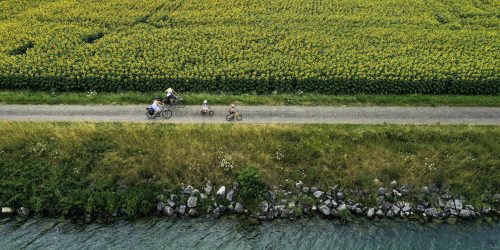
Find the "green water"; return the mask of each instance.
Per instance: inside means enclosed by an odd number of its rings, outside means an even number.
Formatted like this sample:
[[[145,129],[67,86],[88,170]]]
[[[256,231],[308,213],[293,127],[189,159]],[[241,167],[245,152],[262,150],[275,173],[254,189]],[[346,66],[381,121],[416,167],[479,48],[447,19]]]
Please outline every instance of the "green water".
[[[131,222],[125,221],[109,224],[101,224],[97,223],[85,225],[73,223],[67,220],[51,219],[35,219],[21,220],[17,218],[2,218],[0,222],[0,249],[172,249],[330,249],[500,249],[500,223],[461,223],[454,225],[439,224],[441,225],[428,224],[422,225],[410,222],[386,221],[373,222],[361,220],[342,225],[337,221],[331,221],[319,219],[306,219],[292,222],[288,221],[274,221],[251,226],[239,220],[229,218],[215,219],[183,219],[149,218]]]

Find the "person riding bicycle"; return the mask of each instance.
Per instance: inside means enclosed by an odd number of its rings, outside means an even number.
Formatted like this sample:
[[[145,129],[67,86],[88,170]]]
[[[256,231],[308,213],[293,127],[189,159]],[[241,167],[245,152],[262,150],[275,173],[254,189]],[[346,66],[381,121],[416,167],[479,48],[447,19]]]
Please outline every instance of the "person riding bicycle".
[[[158,96],[156,96],[153,101],[152,105],[149,106],[150,109],[151,107],[154,111],[156,116],[157,116],[161,115],[159,114],[161,110],[160,103],[160,97]]]
[[[202,112],[207,113],[209,110],[210,109],[208,104],[207,100],[204,100],[203,103],[202,108]]]
[[[166,94],[165,102],[168,103],[172,103],[172,99],[176,99],[178,98],[174,95],[178,94],[173,90],[175,89],[168,87],[170,88],[167,88],[165,92]]]
[[[235,104],[231,104],[231,107],[228,109],[229,115],[230,113],[233,117],[236,112]]]

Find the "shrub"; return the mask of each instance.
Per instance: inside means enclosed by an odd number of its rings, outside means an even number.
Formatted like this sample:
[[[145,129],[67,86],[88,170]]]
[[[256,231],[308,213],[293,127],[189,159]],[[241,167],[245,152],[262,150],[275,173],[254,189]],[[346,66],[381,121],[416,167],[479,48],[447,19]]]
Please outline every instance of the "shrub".
[[[238,180],[240,185],[239,196],[245,200],[253,200],[261,198],[265,194],[266,190],[266,186],[260,176],[257,169],[253,166],[248,166],[241,171],[240,175],[239,173]]]

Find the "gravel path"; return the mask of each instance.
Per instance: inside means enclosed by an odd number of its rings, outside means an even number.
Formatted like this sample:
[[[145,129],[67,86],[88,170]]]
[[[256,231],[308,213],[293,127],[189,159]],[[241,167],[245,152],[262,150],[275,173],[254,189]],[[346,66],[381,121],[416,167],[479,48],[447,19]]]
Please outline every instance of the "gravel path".
[[[376,124],[387,123],[398,124],[489,124],[500,125],[500,108],[472,107],[310,107],[288,106],[239,106],[239,110],[243,116],[243,120],[238,123],[335,123]],[[225,118],[225,106],[211,106],[215,113],[213,117],[199,115],[200,106],[188,106],[184,108],[173,108],[173,115],[170,119],[158,118],[150,121],[145,115],[145,105],[123,105],[109,106],[101,105],[91,106],[69,105],[0,105],[0,120],[33,121],[102,121],[125,122],[157,122],[180,123],[226,123]]]

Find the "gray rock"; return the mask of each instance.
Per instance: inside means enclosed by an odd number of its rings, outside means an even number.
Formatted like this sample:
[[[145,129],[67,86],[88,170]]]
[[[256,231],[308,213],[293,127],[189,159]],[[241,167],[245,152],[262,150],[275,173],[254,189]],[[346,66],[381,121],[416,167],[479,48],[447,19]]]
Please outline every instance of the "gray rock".
[[[219,217],[222,213],[221,209],[218,207],[216,207],[213,211],[214,216]]]
[[[334,206],[336,208],[338,205],[336,201],[335,200],[331,200],[331,204],[333,208]]]
[[[385,215],[382,210],[378,209],[375,214],[377,217],[384,217]]]
[[[30,215],[30,209],[29,209],[25,207],[20,207],[22,208],[17,209],[17,212],[20,216],[27,217]]]
[[[492,211],[491,207],[485,206],[484,206],[481,211],[481,213],[486,214],[490,213]]]
[[[216,194],[221,198],[224,198],[225,196],[226,191],[226,187],[225,186],[221,186],[217,192]]]
[[[167,201],[167,205],[171,207],[174,207],[175,206],[175,202],[173,200],[169,199]]]
[[[375,214],[375,208],[369,208],[367,213],[367,217],[369,218],[373,218]]]
[[[423,213],[425,211],[425,207],[419,204],[418,204],[416,209],[415,210],[420,213]]]
[[[211,195],[210,194],[213,188],[212,183],[209,181],[208,181],[205,188],[204,187],[204,191],[207,195]]]
[[[356,207],[355,209],[355,213],[358,214],[358,215],[363,213],[363,209],[359,207]]]
[[[462,210],[463,208],[463,204],[462,200],[458,199],[455,199],[454,202],[454,208],[458,210]]]
[[[311,187],[310,191],[313,193],[319,190],[318,189],[317,187],[316,187]]]
[[[163,211],[164,207],[165,207],[165,203],[164,203],[160,201],[159,203],[158,201],[157,208],[158,213],[159,212]]]
[[[186,206],[184,205],[180,205],[177,211],[178,214],[183,215],[185,214],[186,210]]]
[[[184,187],[183,193],[186,194],[191,195],[193,192],[194,188],[192,186],[188,185],[185,189]]]
[[[298,188],[300,190],[302,188],[303,184],[303,183],[304,182],[300,181],[296,183],[295,184],[296,188]]]
[[[456,205],[455,207],[455,203],[453,199],[452,201],[451,199],[447,201],[446,202],[444,206],[446,208],[455,209]]]
[[[325,193],[323,192],[318,190],[314,192],[313,195],[314,197],[319,198]]]
[[[500,202],[500,193],[497,193],[493,195],[493,200],[498,203]]]
[[[175,212],[173,208],[169,206],[165,206],[163,210],[163,213],[169,216],[172,216],[174,213]]]
[[[267,201],[262,201],[259,205],[259,207],[262,213],[267,213],[269,209],[269,205]]]
[[[238,182],[233,182],[232,185],[233,190],[238,190],[239,184]]]
[[[302,190],[303,193],[308,193],[310,191],[309,187],[303,187]]]
[[[235,192],[236,191],[232,190],[228,192],[226,198],[229,202],[233,202],[235,198]]]
[[[470,211],[466,209],[461,209],[463,210],[460,210],[459,216],[463,218],[469,218],[471,216],[471,212]]]
[[[398,190],[394,189],[393,190],[393,195],[396,197],[402,197],[402,195]]]
[[[441,199],[442,198],[446,200],[453,198],[452,197],[452,195],[448,193],[445,193],[441,195]]]
[[[292,209],[296,207],[296,205],[295,201],[292,201],[288,203],[288,208]]]
[[[324,201],[324,205],[329,206],[327,207],[331,208],[333,207],[332,203],[330,199],[326,199],[328,200]]]
[[[403,207],[402,210],[402,211],[406,213],[411,211],[411,204],[406,202],[405,202]]]
[[[188,212],[189,216],[193,216],[192,217],[197,215],[197,211],[193,208],[190,208]]]
[[[445,204],[444,201],[440,198],[438,198],[438,206],[442,208],[446,205]]]
[[[437,208],[429,208],[425,209],[425,214],[430,217],[437,217],[438,213],[436,209]]]
[[[4,214],[12,214],[14,211],[15,210],[9,207],[2,207],[1,211],[3,215]]]
[[[341,204],[338,208],[337,210],[339,211],[346,210],[347,210],[347,208],[346,204]]]
[[[234,209],[236,213],[242,213],[244,211],[243,207],[240,203],[236,203],[235,208],[236,209]]]
[[[390,184],[392,188],[395,188],[398,184],[396,180],[393,180],[393,182],[392,180]]]
[[[430,188],[428,186],[424,186],[421,191],[422,191],[422,193],[426,194],[430,194],[431,192]]]
[[[390,210],[386,212],[386,216],[389,218],[393,218],[394,216],[394,214],[392,210]]]
[[[193,208],[197,206],[197,197],[195,196],[191,196],[188,198],[187,205],[189,208]]]
[[[323,205],[319,207],[319,211],[324,215],[326,216],[330,215],[331,212],[329,207],[325,205]]]
[[[342,201],[343,200],[345,199],[345,193],[341,191],[337,192],[336,195],[337,199]]]
[[[200,194],[200,199],[203,200],[207,199],[208,198],[207,194],[203,193]]]
[[[384,196],[386,192],[384,187],[380,187],[378,190],[378,195],[380,196]]]
[[[465,208],[472,211],[474,210],[474,207],[473,206],[469,204],[470,205],[466,205]]]
[[[458,216],[459,212],[458,211],[454,209],[450,209],[450,215],[457,216]]]
[[[397,214],[395,215],[399,214],[399,213],[401,209],[397,206],[393,205],[392,208],[392,212],[393,210],[394,214]]]

